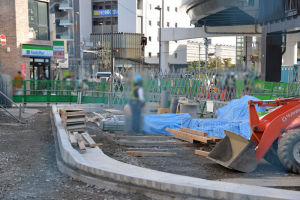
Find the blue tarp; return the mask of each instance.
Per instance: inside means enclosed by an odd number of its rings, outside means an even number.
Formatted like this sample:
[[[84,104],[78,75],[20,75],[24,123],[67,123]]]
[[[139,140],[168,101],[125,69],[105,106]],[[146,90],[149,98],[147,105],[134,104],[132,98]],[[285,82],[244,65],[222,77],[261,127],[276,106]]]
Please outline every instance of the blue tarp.
[[[221,108],[216,111],[217,119],[194,119],[188,114],[174,114],[152,115],[146,115],[144,119],[144,132],[151,134],[170,134],[164,130],[167,128],[178,129],[182,127],[198,130],[206,132],[211,136],[224,137],[225,135],[224,130],[228,130],[236,133],[246,138],[250,138],[250,134],[248,107],[248,100],[260,100],[256,98],[251,96],[245,96],[240,99],[233,100],[227,105]],[[264,112],[266,108],[261,107],[257,108],[258,112]]]
[[[145,115],[144,118],[144,122],[143,131],[149,134],[158,134],[173,135],[165,131],[166,128],[177,129],[181,129],[179,128],[183,127],[187,128],[191,122],[192,118],[189,114],[163,114],[159,115],[153,114],[155,115]]]

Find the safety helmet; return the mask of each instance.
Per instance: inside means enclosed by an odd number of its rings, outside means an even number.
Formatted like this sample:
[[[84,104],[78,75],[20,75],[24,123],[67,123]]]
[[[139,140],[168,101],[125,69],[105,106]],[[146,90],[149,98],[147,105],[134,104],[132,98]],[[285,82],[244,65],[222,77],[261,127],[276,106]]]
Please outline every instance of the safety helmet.
[[[140,83],[142,81],[142,77],[140,75],[136,75],[134,79],[134,80],[136,83]]]

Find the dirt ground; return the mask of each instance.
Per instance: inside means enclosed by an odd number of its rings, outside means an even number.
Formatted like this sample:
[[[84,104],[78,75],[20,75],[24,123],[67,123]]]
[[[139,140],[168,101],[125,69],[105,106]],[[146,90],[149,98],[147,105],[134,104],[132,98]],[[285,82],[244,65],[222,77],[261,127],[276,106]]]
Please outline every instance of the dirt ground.
[[[28,123],[24,125],[16,124],[14,119],[7,116],[4,112],[0,111],[0,199],[97,199],[146,199],[150,199],[141,194],[126,194],[88,185],[81,182],[78,182],[59,172],[56,163],[55,150],[55,146],[51,128],[50,113],[50,109],[39,109],[39,112],[28,119]],[[201,149],[209,150],[210,147],[198,145],[192,146],[178,140],[167,137],[166,141],[171,141],[171,145],[168,143],[144,140],[128,141],[124,140],[128,134],[123,132],[110,133],[101,131],[98,125],[88,122],[88,132],[96,135],[95,141],[103,144],[100,148],[108,155],[120,161],[144,167],[166,172],[215,180],[227,178],[248,177],[287,176],[296,176],[287,173],[283,170],[272,166],[265,162],[261,163],[255,172],[248,174],[241,173],[227,169],[200,156],[194,155],[194,149]],[[177,156],[167,157],[135,157],[129,156],[124,152],[128,150],[159,151],[172,152],[176,152]]]
[[[26,125],[22,125],[16,124],[14,120],[0,110],[0,199],[5,199],[9,200],[14,199],[18,200],[27,199],[51,199],[55,200],[60,199],[108,199],[137,199],[149,199],[141,194],[124,194],[109,190],[88,185],[81,182],[78,182],[59,172],[56,164],[55,147],[51,127],[49,109],[40,109],[39,112],[31,117]]]
[[[95,124],[88,122],[88,133],[97,135],[97,137],[93,139],[98,143],[104,143],[101,147],[102,151],[109,156],[115,159],[126,163],[148,168],[171,173],[195,177],[212,180],[216,180],[230,178],[257,178],[275,176],[287,176],[291,177],[298,176],[287,172],[283,169],[274,166],[265,161],[262,161],[254,172],[250,173],[242,173],[228,169],[213,162],[204,157],[194,154],[194,150],[199,149],[209,151],[214,147],[210,146],[207,146],[199,144],[191,145],[166,135],[167,138],[171,138],[169,141],[179,142],[177,145],[159,144],[149,139],[142,140],[124,141],[124,139],[119,139],[123,136],[130,136],[130,134],[122,132],[114,132],[110,133],[101,131]],[[135,151],[154,151],[176,152],[176,156],[166,157],[131,157],[124,152],[128,150]]]

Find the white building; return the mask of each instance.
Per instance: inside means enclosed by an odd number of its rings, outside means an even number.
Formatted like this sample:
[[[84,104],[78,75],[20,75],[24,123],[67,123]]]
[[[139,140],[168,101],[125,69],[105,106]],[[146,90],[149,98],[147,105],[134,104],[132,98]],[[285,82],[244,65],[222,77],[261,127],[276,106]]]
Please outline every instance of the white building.
[[[159,38],[160,16],[160,11],[154,8],[160,7],[161,9],[162,27],[174,27],[191,27],[189,18],[184,11],[180,9],[181,4],[181,0],[118,0],[118,13],[117,26],[116,28],[118,32],[135,33],[142,33],[146,37],[148,41],[144,54],[144,58],[146,63],[155,64],[159,64],[158,54],[159,56]],[[186,55],[186,41],[178,41],[170,43],[169,54],[169,64],[187,64]]]
[[[234,64],[236,63],[236,46],[219,44],[210,44],[208,47],[208,55],[211,57],[219,57],[222,59],[227,58],[231,58],[231,63]],[[192,41],[188,41],[187,44],[187,55],[186,53],[187,58],[187,62],[197,61],[201,60],[204,61],[206,57],[206,48],[204,43],[200,42]],[[199,50],[200,47],[200,52]]]

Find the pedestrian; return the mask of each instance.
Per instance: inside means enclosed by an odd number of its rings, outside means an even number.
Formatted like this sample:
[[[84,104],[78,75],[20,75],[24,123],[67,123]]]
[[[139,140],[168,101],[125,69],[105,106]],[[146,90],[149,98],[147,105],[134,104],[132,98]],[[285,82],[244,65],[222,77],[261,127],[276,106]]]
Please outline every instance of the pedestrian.
[[[130,121],[131,126],[131,130],[133,134],[139,134],[141,130],[141,125],[143,121],[141,111],[145,103],[142,77],[139,75],[137,75],[134,79],[131,90],[130,98],[131,118],[131,123]]]
[[[21,73],[21,71],[18,71],[18,73],[14,78],[14,82],[15,94],[18,95],[23,95],[23,88],[24,78]]]

